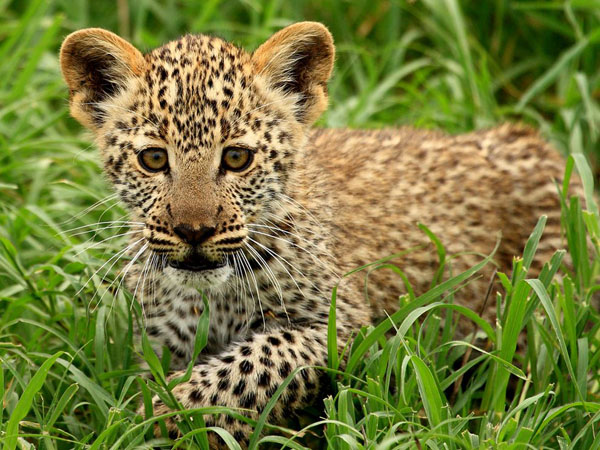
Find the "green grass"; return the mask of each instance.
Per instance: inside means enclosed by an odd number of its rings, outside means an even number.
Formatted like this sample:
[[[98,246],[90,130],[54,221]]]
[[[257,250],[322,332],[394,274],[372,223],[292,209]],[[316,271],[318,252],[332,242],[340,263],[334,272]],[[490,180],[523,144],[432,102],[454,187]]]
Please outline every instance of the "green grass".
[[[273,1],[88,1],[0,0],[0,421],[1,448],[104,449],[150,448],[150,424],[133,412],[156,391],[168,398],[168,385],[162,378],[162,366],[146,347],[143,356],[155,374],[156,383],[143,379],[131,338],[134,313],[129,306],[130,295],[108,289],[120,267],[103,264],[124,245],[126,228],[103,229],[95,223],[122,219],[124,212],[101,176],[89,136],[67,114],[67,92],[59,74],[57,50],[66,33],[86,26],[103,26],[123,34],[143,51],[186,32],[210,32],[253,49],[279,27],[301,19],[326,22],[337,41],[338,59],[331,87],[331,108],[318,124],[325,126],[377,127],[404,124],[462,132],[508,120],[520,120],[538,127],[560,152],[574,155],[566,167],[567,174],[577,169],[586,183],[587,208],[562,190],[564,227],[573,269],[562,267],[565,252],[557,252],[537,280],[526,274],[545,220],[539,222],[521,259],[516,259],[511,273],[499,274],[506,290],[499,298],[499,323],[490,325],[478,318],[477,313],[452,304],[453,295],[481,266],[436,285],[419,297],[410,294],[400,299],[400,310],[385,322],[363,329],[347,352],[347,367],[340,373],[334,343],[330,341],[330,372],[335,394],[300,418],[293,433],[278,433],[260,417],[251,445],[296,448],[370,449],[412,448],[449,449],[600,448],[600,320],[593,303],[598,291],[600,222],[592,188],[600,155],[600,5],[598,0],[546,1],[365,0]],[[476,321],[490,345],[480,349],[455,339],[452,325],[462,314]],[[198,448],[205,444],[200,420],[193,420],[181,447]],[[514,353],[520,332],[528,334],[527,353]],[[439,242],[440,272],[447,273],[449,257]],[[382,262],[364,269],[365,273],[390,264]],[[403,282],[401,267],[393,268]]]

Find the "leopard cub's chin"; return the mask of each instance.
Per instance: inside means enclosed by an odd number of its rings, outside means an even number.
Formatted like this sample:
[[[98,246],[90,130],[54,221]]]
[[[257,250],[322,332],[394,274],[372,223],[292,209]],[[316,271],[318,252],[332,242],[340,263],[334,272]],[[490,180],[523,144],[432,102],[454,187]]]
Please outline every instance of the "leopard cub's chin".
[[[163,271],[165,280],[174,287],[179,288],[188,288],[194,290],[217,290],[228,281],[233,274],[233,269],[227,264],[220,267],[208,270],[195,271],[180,269],[169,266],[165,267]]]

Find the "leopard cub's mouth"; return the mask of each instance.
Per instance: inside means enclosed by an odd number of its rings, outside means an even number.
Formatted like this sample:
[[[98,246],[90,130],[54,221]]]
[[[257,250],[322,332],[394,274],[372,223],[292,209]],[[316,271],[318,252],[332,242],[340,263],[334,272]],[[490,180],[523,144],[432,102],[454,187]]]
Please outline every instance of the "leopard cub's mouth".
[[[195,252],[190,254],[183,260],[173,260],[169,261],[169,266],[176,269],[197,272],[213,270],[224,267],[226,263],[224,259],[214,261],[207,258],[201,254]]]

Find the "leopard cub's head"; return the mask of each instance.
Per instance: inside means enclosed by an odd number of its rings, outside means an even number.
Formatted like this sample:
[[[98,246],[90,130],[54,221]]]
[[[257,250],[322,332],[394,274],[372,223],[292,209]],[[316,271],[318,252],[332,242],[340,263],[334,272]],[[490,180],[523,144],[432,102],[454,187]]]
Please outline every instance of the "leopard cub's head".
[[[70,90],[70,113],[94,133],[106,173],[132,214],[132,219],[145,223],[143,237],[148,249],[164,257],[162,269],[175,282],[201,287],[225,281],[232,272],[228,256],[243,248],[249,235],[248,224],[278,220],[282,201],[292,181],[294,164],[303,147],[308,128],[327,107],[327,82],[332,71],[334,52],[332,37],[324,25],[303,21],[278,32],[251,54],[218,38],[201,35],[189,35],[144,54],[113,33],[97,28],[80,30],[68,36],[62,45],[60,57],[62,72]]]

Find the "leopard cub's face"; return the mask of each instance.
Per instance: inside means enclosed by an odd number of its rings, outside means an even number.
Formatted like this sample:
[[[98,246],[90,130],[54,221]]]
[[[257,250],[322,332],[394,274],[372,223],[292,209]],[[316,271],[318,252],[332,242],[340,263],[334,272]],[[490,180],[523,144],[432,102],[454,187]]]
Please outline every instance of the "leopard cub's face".
[[[186,36],[144,55],[116,35],[101,29],[84,29],[67,37],[61,50],[61,67],[70,89],[72,115],[93,131],[102,155],[105,171],[131,212],[133,220],[145,224],[138,246],[150,250],[153,264],[175,284],[200,288],[215,287],[226,281],[233,272],[231,255],[244,249],[251,231],[249,224],[267,225],[278,220],[298,154],[302,149],[307,129],[326,107],[326,82],[331,73],[334,51],[330,34],[321,24],[306,22],[288,27],[276,34],[252,54],[220,39],[204,36]]]

